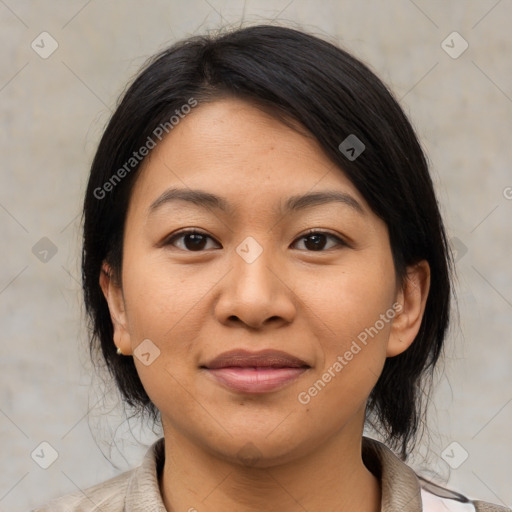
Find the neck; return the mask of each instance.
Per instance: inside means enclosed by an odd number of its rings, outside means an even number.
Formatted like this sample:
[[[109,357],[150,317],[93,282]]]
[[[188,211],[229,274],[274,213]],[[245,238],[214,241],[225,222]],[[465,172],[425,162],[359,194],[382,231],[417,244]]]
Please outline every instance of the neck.
[[[263,467],[252,467],[205,451],[177,432],[165,428],[165,463],[160,483],[163,500],[168,511],[215,512],[234,510],[238,512],[252,512],[270,509],[285,512],[304,510],[314,512],[322,510],[376,512],[380,510],[381,491],[378,480],[364,465],[361,455],[362,431],[355,437],[346,429],[341,433],[317,446],[313,453],[285,462],[273,462]]]

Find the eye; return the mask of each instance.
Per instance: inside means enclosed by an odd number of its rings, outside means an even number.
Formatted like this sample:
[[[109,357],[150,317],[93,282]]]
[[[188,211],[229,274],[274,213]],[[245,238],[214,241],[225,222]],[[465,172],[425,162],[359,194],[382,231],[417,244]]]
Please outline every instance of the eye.
[[[298,241],[305,241],[304,245],[308,251],[321,251],[325,249],[326,243],[326,239],[330,238],[330,239],[338,242],[334,245],[343,246],[347,246],[347,244],[341,239],[339,237],[327,232],[311,230],[299,238]]]
[[[189,229],[187,230],[183,230],[175,234],[171,237],[167,239],[164,245],[172,245],[177,246],[181,249],[191,252],[196,251],[201,251],[209,247],[206,247],[208,239],[213,240],[210,236],[206,234],[195,229]],[[183,243],[179,247],[175,242],[175,241],[183,239]]]
[[[179,232],[167,239],[164,245],[172,245],[186,251],[193,252],[199,252],[213,247],[207,247],[209,240],[214,240],[210,236],[196,229],[187,229]],[[320,252],[326,249],[326,240],[330,239],[335,241],[334,246],[348,246],[343,240],[337,236],[327,232],[315,230],[311,230],[297,239],[298,243],[304,241],[304,246],[308,252]],[[333,247],[327,247],[328,250]],[[178,241],[182,244],[177,243]]]

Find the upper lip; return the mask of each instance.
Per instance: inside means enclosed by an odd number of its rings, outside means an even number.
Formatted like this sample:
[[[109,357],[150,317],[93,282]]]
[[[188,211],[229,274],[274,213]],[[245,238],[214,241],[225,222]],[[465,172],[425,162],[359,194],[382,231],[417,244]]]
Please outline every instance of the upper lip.
[[[285,352],[270,349],[253,352],[246,350],[236,349],[222,353],[213,359],[202,365],[203,368],[214,369],[229,367],[260,367],[290,368],[310,367],[307,363],[299,358]]]

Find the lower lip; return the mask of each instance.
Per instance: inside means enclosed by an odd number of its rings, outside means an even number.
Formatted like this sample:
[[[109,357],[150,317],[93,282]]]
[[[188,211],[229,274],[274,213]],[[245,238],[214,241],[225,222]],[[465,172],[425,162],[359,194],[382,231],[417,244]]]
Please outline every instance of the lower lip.
[[[231,389],[239,392],[252,393],[263,393],[273,391],[278,389],[298,378],[308,368],[254,368],[226,367],[228,368],[210,369],[206,369],[217,381]]]

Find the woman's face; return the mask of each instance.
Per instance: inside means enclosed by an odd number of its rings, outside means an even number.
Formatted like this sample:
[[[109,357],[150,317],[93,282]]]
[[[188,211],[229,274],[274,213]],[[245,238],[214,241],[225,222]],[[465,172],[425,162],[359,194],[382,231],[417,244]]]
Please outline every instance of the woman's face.
[[[115,341],[125,354],[132,354],[144,388],[161,413],[165,435],[179,437],[202,449],[226,459],[254,459],[263,465],[301,457],[343,432],[361,436],[366,400],[377,380],[387,356],[404,351],[416,334],[405,330],[403,316],[404,292],[397,284],[386,225],[373,212],[343,172],[329,161],[315,142],[245,102],[229,98],[197,106],[153,149],[136,181],[127,215],[123,254],[122,289],[101,278],[115,325]],[[241,350],[230,357],[220,355]]]

